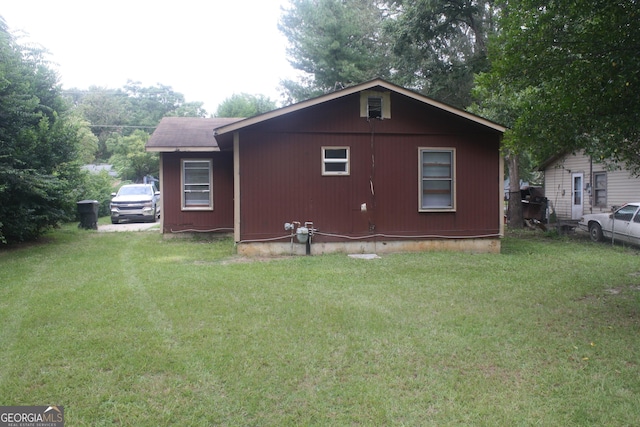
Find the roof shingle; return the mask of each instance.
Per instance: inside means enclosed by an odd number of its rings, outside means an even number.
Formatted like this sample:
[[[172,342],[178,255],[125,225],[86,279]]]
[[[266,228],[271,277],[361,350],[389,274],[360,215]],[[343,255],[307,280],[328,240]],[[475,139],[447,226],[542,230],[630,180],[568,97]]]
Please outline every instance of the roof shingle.
[[[220,151],[214,135],[214,129],[226,125],[233,123],[243,119],[237,118],[203,118],[181,117],[164,117],[156,128],[146,145],[146,150],[157,152],[190,151]]]

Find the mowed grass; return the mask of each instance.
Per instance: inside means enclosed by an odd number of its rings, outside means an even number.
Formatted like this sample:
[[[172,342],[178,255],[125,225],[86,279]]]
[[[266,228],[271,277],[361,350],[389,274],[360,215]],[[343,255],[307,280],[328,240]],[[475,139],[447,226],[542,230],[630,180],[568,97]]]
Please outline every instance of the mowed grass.
[[[503,239],[502,255],[443,253],[396,254],[369,261],[338,255],[247,260],[235,255],[232,240],[164,239],[157,232],[101,233],[79,230],[72,225],[50,234],[47,243],[0,252],[0,405],[63,405],[67,426],[173,426],[404,425],[543,426],[640,425],[640,251],[580,240],[552,239],[529,233]]]

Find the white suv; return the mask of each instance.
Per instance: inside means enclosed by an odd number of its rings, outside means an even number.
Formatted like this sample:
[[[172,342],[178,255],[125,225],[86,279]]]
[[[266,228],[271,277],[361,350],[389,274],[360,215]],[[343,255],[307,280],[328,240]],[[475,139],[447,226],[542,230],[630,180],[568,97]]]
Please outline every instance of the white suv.
[[[160,216],[161,210],[160,193],[153,184],[131,184],[122,186],[117,193],[112,193],[112,199],[110,204],[111,220],[113,224],[117,224],[122,220],[133,220],[155,222]]]

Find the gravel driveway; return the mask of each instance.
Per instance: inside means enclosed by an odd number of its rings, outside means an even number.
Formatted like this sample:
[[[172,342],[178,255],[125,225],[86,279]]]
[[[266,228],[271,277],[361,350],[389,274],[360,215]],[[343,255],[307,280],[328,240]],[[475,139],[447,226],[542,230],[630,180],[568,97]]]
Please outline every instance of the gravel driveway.
[[[118,224],[98,225],[98,232],[114,232],[137,231],[160,231],[160,223],[122,223]]]

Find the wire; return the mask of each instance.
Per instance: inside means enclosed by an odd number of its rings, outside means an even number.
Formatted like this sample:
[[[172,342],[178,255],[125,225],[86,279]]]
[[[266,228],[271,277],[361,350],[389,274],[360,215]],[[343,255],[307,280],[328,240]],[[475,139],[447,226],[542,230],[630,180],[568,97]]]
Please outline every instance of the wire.
[[[288,235],[279,237],[263,239],[243,240],[242,240],[237,243],[249,243],[266,242],[275,241],[285,239],[289,239],[293,237],[294,236],[290,234]]]
[[[392,235],[380,233],[363,236],[350,236],[335,234],[328,233],[324,233],[316,231],[313,235],[320,235],[328,237],[335,237],[342,238],[350,240],[360,240],[378,237],[386,238],[409,239],[430,239],[428,238],[435,239],[433,238],[442,239],[466,239],[477,238],[500,237],[500,233],[494,234],[477,235],[467,236],[455,236],[433,235],[416,235],[412,236],[400,235]]]
[[[153,129],[157,128],[157,126],[153,126],[133,125],[88,125],[88,127],[109,128],[144,128]]]
[[[361,240],[373,238],[385,238],[408,239],[448,239],[452,240],[459,239],[485,238],[494,237],[500,237],[500,233],[492,234],[459,236],[431,235],[396,235],[380,233],[366,235],[364,236],[352,236],[321,232],[316,230],[312,235],[341,238],[349,240]],[[276,241],[293,238],[292,234],[271,238],[242,240],[237,243],[252,243]],[[174,234],[192,232],[203,232],[233,231],[233,228],[216,228],[218,229],[199,230],[195,229],[175,230],[171,229],[170,232]]]
[[[170,232],[176,234],[180,233],[195,232],[203,232],[201,233],[210,232],[227,231],[231,232],[235,230],[232,228],[216,228],[218,229],[214,229],[202,230],[192,229],[176,230],[170,229]]]
[[[464,239],[500,237],[500,233],[492,234],[461,236],[427,235],[393,235],[381,233],[371,234],[363,236],[351,236],[314,231],[313,235],[341,238],[349,240],[361,240],[373,238],[384,238],[407,239],[447,239],[449,240]],[[280,237],[261,239],[242,240],[237,243],[252,243],[276,241],[285,239],[289,239],[293,237],[292,235],[286,235]]]

